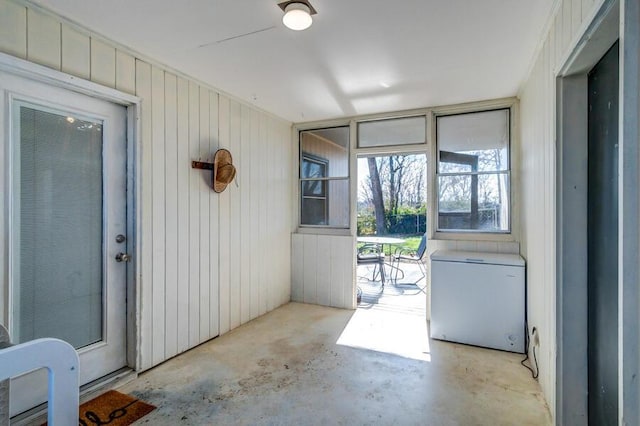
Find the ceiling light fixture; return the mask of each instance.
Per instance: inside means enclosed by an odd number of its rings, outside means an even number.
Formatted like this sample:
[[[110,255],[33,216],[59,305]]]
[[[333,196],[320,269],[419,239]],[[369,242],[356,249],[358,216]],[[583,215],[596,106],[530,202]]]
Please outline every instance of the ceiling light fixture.
[[[285,13],[283,17],[283,22],[285,26],[293,30],[299,31],[304,30],[310,27],[312,23],[312,15],[317,13],[311,4],[306,0],[294,0],[292,1],[284,1],[278,4],[278,5]]]

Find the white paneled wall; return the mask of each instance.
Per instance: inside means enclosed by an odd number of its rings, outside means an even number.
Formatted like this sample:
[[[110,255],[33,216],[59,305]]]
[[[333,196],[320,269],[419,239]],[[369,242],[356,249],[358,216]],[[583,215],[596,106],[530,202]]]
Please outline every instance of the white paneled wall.
[[[559,62],[568,54],[571,43],[579,34],[581,28],[593,14],[600,1],[590,0],[560,0],[558,8],[544,40],[530,75],[520,94],[521,120],[521,185],[520,190],[522,203],[521,214],[521,251],[527,262],[528,314],[529,331],[534,325],[539,331],[540,347],[537,355],[540,369],[539,380],[552,413],[555,413],[555,385],[556,329],[555,236],[555,119],[555,72],[563,65]]]
[[[144,370],[211,338],[228,331],[290,300],[290,229],[292,205],[290,165],[292,161],[290,124],[227,97],[175,73],[140,59],[105,40],[92,36],[90,32],[55,17],[10,0],[0,0],[0,51],[138,96],[142,99],[140,120],[141,138],[141,155],[138,165],[141,177],[141,223],[139,271],[141,308],[140,317],[140,369]],[[212,160],[212,155],[218,147],[229,148],[238,171],[237,185],[232,183],[222,195],[211,190],[211,172],[190,169],[191,159]]]
[[[294,301],[340,308],[355,309],[355,247],[354,238],[350,236],[339,236],[308,234],[292,234],[292,280],[291,299]]]
[[[293,233],[292,238],[292,262],[291,297],[292,301],[351,309],[355,309],[355,238],[351,236],[340,236]],[[453,250],[519,254],[519,242],[496,242],[445,240],[428,240],[427,252],[424,258],[429,269],[429,255],[437,250]],[[428,273],[427,281],[431,277]],[[426,316],[429,317],[429,309]]]

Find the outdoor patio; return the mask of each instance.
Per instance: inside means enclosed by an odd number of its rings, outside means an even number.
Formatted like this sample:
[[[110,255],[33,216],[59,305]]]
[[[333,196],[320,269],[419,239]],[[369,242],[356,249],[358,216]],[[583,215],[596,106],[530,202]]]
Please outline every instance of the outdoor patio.
[[[374,265],[359,265],[357,269],[357,286],[361,291],[361,300],[358,305],[358,309],[383,309],[417,315],[425,317],[427,299],[426,295],[427,289],[426,279],[421,275],[419,267],[415,263],[401,262],[399,267],[401,271],[398,275],[398,280],[393,279],[396,271],[386,263],[385,268],[386,278],[384,288],[378,273],[373,281]]]

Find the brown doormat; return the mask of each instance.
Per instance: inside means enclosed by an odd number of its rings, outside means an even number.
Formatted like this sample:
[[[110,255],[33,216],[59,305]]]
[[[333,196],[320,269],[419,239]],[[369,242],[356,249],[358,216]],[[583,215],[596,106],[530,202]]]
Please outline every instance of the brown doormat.
[[[112,390],[82,404],[79,408],[79,425],[84,426],[100,425],[119,426],[127,426],[154,410],[156,407],[125,394]]]

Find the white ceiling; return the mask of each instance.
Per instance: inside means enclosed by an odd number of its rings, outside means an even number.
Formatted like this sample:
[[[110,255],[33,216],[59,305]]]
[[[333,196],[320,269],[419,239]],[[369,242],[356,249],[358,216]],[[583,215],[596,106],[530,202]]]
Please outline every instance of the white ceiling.
[[[300,32],[289,30],[281,22],[282,12],[275,0],[33,0],[33,1],[132,49],[290,121],[299,122],[457,103],[516,95],[528,69],[554,0],[310,0],[318,12],[310,29]]]

